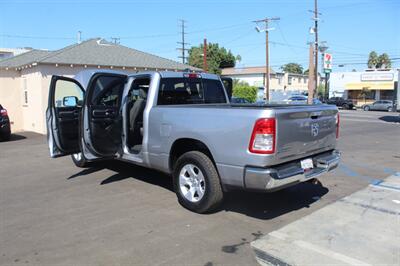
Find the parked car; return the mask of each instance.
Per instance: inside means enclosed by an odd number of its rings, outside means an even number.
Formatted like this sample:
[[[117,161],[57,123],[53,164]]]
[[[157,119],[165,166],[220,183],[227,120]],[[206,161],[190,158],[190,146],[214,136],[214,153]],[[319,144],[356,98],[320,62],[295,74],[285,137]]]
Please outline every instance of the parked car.
[[[341,97],[332,97],[328,99],[326,103],[328,104],[335,105],[344,109],[346,109],[350,110],[354,108],[354,104],[352,100],[350,99],[345,99]]]
[[[9,140],[11,136],[11,130],[10,121],[8,115],[8,113],[6,109],[2,107],[1,103],[0,106],[0,140]]]
[[[292,104],[307,104],[308,102],[308,98],[307,96],[299,95],[294,95],[296,96],[292,96],[287,99],[284,100],[285,103]],[[312,99],[312,104],[316,105],[321,104],[323,104],[319,99],[315,98]]]
[[[307,104],[307,97],[302,95],[295,95],[293,96],[292,96],[284,100],[284,102],[288,103],[289,104]]]
[[[82,83],[75,79],[59,76],[52,77],[46,114],[47,118],[48,140],[51,158],[70,154],[76,166],[83,167],[94,161],[115,159],[159,170],[171,175],[178,200],[183,206],[195,212],[202,213],[212,211],[222,202],[225,192],[233,188],[255,191],[270,192],[313,179],[333,169],[339,164],[340,153],[335,149],[339,132],[339,114],[336,106],[322,105],[302,105],[294,106],[285,104],[245,105],[230,104],[228,95],[218,75],[204,73],[166,72],[144,72],[131,75],[111,72],[88,72]]]
[[[230,102],[232,103],[241,104],[246,104],[250,103],[247,99],[238,97],[232,97]]]
[[[393,102],[389,100],[380,100],[375,102],[371,104],[366,104],[362,106],[362,109],[365,111],[375,110],[378,111],[387,111],[391,112],[393,109]]]

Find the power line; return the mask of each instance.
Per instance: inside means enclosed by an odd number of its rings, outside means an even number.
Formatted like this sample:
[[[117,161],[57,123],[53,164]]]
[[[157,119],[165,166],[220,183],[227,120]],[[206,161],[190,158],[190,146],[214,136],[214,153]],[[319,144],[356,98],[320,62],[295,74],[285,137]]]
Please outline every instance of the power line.
[[[66,40],[77,39],[74,37],[57,37],[39,36],[21,35],[4,34],[0,34],[0,37],[11,38],[31,39],[36,39],[53,40]]]

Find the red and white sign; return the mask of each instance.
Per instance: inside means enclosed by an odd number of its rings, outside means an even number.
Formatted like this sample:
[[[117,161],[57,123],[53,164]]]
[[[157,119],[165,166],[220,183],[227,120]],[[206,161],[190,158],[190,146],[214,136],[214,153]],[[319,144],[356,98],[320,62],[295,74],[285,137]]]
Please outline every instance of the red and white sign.
[[[325,53],[324,56],[324,65],[323,67],[325,72],[330,72],[332,69],[332,55],[328,53]]]

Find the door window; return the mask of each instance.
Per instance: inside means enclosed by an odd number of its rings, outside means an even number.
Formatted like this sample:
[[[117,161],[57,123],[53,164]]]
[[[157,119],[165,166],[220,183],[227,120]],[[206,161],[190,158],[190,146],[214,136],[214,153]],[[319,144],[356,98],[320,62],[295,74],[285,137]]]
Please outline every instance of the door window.
[[[83,92],[81,88],[76,83],[69,81],[60,79],[56,81],[55,89],[54,102],[54,106],[57,107],[71,107],[71,101],[72,103],[74,98],[77,107],[81,107],[83,102]]]
[[[99,105],[104,106],[115,107],[119,106],[120,102],[121,94],[123,90],[125,79],[121,79],[121,77],[117,76],[99,76],[95,82],[93,93],[91,99],[91,105]]]

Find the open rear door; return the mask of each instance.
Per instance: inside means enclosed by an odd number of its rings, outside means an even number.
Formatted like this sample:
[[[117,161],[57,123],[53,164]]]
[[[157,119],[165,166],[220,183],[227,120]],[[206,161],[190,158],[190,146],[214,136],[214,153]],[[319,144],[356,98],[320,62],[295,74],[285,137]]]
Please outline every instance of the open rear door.
[[[47,134],[48,143],[51,157],[57,157],[80,152],[79,137],[79,124],[81,111],[84,98],[84,91],[80,83],[73,79],[60,76],[52,76],[49,92],[48,105],[46,112]]]
[[[121,109],[122,99],[122,95],[125,85],[127,79],[127,75],[111,73],[98,73],[93,75],[87,88],[87,93],[85,98],[84,111],[84,139],[85,145],[94,156],[106,158],[118,156],[118,152],[122,150],[122,114]]]

